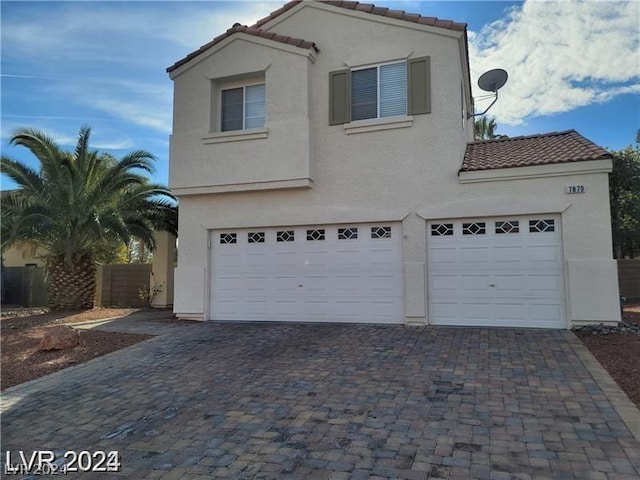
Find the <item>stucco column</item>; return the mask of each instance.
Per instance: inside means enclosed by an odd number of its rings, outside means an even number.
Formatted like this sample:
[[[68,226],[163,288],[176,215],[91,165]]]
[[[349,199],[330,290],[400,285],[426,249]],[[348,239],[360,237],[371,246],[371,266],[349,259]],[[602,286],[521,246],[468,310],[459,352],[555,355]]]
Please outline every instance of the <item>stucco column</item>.
[[[403,220],[403,246],[405,297],[405,324],[412,325],[427,325],[426,308],[426,286],[425,277],[426,225],[424,219],[412,213]]]
[[[152,307],[159,308],[167,307],[173,305],[174,289],[174,263],[176,244],[176,237],[170,233],[162,231],[163,232],[155,232],[156,248],[153,255],[151,276],[150,281],[150,290],[156,287],[160,288],[152,303]]]

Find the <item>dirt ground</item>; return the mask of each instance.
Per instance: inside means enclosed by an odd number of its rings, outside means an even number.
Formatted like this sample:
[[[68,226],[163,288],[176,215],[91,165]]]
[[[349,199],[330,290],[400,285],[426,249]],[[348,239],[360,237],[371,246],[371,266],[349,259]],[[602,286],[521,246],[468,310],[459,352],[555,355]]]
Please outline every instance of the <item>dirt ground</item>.
[[[620,334],[598,335],[585,335],[579,334],[578,336],[596,358],[634,403],[640,408],[640,335],[624,335]],[[633,323],[640,324],[640,304],[626,306],[622,319]]]
[[[125,309],[97,308],[82,312],[48,313],[46,309],[28,309],[4,311],[0,320],[1,342],[1,390],[94,358],[148,339],[151,336],[88,330],[80,330],[80,346],[70,350],[41,352],[36,350],[45,327],[58,324],[70,324],[133,314],[140,309]],[[578,336],[634,403],[640,407],[640,335],[623,335],[619,334],[599,335],[578,334]],[[626,306],[623,318],[627,321],[640,324],[640,304]],[[182,322],[169,313],[162,321],[173,322]]]
[[[54,325],[80,323],[88,321],[122,316],[134,313],[138,309],[123,309],[98,308],[81,312],[66,312],[48,313],[46,309],[24,309],[3,311],[0,321],[1,376],[0,381],[0,391],[10,387],[89,360],[150,338],[152,336],[121,333],[105,332],[93,330],[80,330],[80,344],[72,349],[53,351],[38,351],[38,345],[43,335],[44,328]]]

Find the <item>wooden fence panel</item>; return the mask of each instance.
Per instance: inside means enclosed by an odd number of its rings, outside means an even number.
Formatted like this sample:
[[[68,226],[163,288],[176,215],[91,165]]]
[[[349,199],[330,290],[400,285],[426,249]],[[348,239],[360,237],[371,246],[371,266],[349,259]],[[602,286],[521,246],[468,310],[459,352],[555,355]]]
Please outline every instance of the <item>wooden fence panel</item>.
[[[111,265],[102,265],[97,272],[97,281],[96,306],[109,307],[144,307],[148,306],[144,301],[139,298],[139,292],[141,289],[149,291],[150,283],[151,264],[113,264]]]
[[[47,294],[44,279],[44,268],[40,267],[2,267],[2,284],[3,297],[2,302],[5,305],[18,305],[26,307],[43,307],[47,305]]]
[[[144,307],[148,306],[144,301],[138,298],[140,289],[149,291],[150,283],[151,264],[116,264],[99,266],[96,273],[96,288],[95,307]],[[18,305],[26,307],[47,307],[47,299],[46,286],[44,278],[44,267],[2,267],[2,305]]]

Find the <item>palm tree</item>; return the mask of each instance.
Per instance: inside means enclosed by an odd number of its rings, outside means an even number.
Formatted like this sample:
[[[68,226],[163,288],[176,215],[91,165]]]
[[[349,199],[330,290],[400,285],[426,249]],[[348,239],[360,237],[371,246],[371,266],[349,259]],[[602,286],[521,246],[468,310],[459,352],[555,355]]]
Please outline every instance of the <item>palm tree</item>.
[[[505,135],[496,134],[497,126],[495,119],[495,117],[490,117],[482,116],[481,118],[475,121],[475,140],[485,140],[492,139],[507,138],[507,136]]]
[[[2,250],[17,242],[27,242],[40,247],[45,251],[49,305],[52,310],[92,308],[94,300],[96,260],[122,242],[128,243],[131,238],[137,238],[150,249],[155,248],[153,230],[168,230],[175,234],[177,230],[177,211],[174,198],[165,186],[151,183],[142,172],[152,173],[154,158],[150,153],[141,150],[132,152],[119,160],[107,154],[89,149],[90,128],[85,126],[80,129],[74,152],[64,151],[49,137],[39,130],[28,128],[18,129],[11,140],[11,144],[27,147],[41,164],[39,170],[35,170],[13,159],[3,156],[0,160],[1,171],[21,187],[2,197]]]

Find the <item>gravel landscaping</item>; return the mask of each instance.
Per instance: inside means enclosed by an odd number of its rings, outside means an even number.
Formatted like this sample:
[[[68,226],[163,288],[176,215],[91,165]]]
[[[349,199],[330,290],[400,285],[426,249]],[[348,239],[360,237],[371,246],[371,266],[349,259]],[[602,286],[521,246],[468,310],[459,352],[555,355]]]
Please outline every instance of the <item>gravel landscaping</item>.
[[[583,327],[574,329],[576,334],[634,403],[640,408],[640,304],[633,304],[625,307],[621,324],[615,327],[607,327],[600,325]]]

